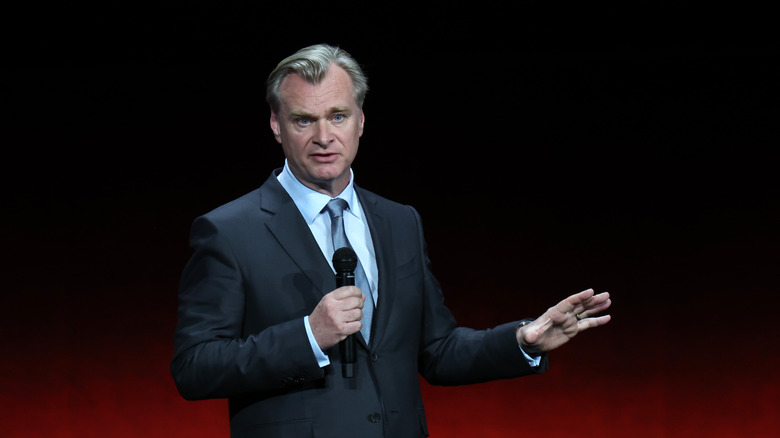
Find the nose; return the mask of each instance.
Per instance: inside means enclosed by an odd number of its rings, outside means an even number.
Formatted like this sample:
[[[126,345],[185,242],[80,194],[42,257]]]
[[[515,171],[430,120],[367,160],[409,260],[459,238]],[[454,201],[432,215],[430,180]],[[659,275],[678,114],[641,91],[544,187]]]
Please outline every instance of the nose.
[[[330,124],[325,121],[321,121],[316,124],[316,128],[313,139],[314,143],[322,147],[326,147],[334,140],[334,136]]]

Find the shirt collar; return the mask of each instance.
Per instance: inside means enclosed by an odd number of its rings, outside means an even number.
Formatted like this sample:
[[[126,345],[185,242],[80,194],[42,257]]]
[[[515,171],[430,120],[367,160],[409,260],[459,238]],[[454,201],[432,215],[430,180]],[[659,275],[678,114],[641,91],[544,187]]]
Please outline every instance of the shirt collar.
[[[322,211],[325,206],[332,198],[329,196],[311,189],[302,184],[293,174],[289,168],[286,158],[284,167],[281,173],[276,178],[291,197],[306,221],[310,226]],[[337,197],[345,200],[348,205],[348,211],[355,216],[361,219],[361,213],[358,205],[353,183],[354,179],[354,173],[350,168],[350,180],[347,186]]]

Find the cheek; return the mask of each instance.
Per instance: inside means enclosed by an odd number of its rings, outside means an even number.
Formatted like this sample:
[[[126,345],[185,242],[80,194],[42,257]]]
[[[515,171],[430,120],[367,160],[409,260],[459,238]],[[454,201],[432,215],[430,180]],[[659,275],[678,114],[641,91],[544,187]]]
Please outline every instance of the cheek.
[[[284,133],[282,133],[280,137],[280,142],[285,156],[290,159],[295,159],[299,154],[300,149],[296,145],[295,139]]]
[[[282,131],[280,137],[281,142],[285,151],[292,153],[303,150],[306,143],[305,138],[301,135],[294,132],[286,131]]]

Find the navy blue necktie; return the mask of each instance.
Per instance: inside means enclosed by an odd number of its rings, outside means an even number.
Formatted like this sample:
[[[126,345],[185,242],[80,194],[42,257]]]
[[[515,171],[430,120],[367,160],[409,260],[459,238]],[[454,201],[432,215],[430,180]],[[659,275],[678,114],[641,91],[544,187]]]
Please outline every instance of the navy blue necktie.
[[[344,247],[348,247],[352,248],[347,238],[344,226],[343,216],[343,212],[347,207],[347,202],[340,198],[336,198],[329,201],[325,208],[329,214],[331,219],[331,232],[334,250]],[[373,297],[370,286],[361,263],[359,259],[354,273],[355,277],[355,285],[367,296],[363,309],[363,316],[362,321],[364,327],[360,330],[367,344],[368,343],[370,334],[371,324],[374,306]]]

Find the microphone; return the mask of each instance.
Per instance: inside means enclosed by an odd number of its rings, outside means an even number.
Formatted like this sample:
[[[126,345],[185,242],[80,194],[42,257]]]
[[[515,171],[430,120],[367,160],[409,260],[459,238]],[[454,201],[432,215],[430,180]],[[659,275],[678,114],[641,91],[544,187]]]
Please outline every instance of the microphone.
[[[355,282],[354,271],[358,262],[357,256],[353,249],[346,247],[342,247],[335,251],[332,259],[334,268],[336,272],[336,281],[337,287],[348,286],[354,286]],[[356,363],[356,349],[354,337],[350,335],[345,340],[340,342],[340,348],[342,367],[342,374],[344,378],[350,378],[354,377],[354,370]]]

